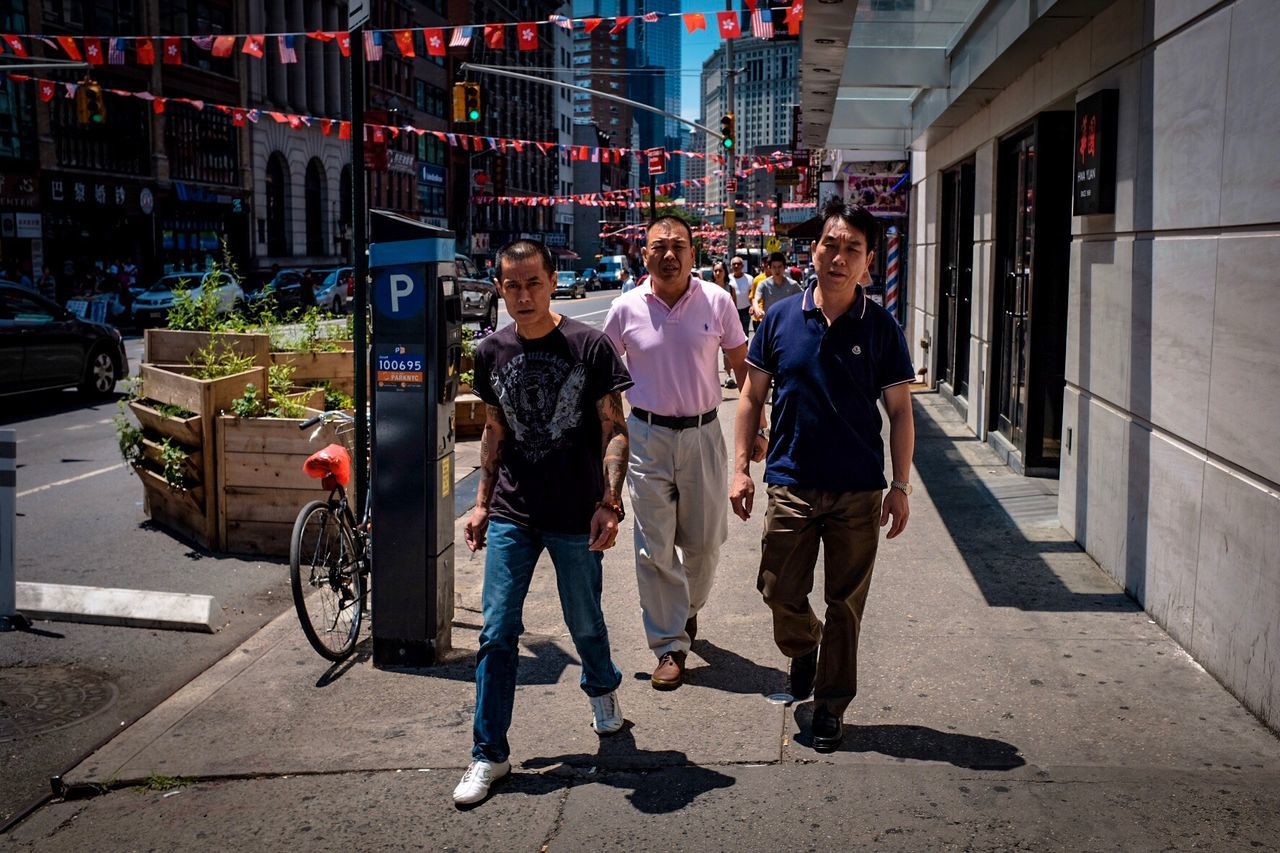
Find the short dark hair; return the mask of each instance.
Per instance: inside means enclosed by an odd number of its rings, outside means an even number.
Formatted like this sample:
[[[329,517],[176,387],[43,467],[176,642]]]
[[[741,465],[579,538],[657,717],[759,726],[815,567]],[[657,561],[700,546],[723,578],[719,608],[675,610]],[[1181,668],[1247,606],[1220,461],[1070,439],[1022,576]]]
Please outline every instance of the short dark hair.
[[[664,222],[673,222],[678,224],[684,228],[689,235],[690,245],[692,247],[693,241],[693,237],[691,225],[684,219],[674,214],[664,214],[656,217],[649,223],[646,229],[646,241],[649,232],[658,224]]]
[[[773,252],[768,257],[767,263],[771,264],[776,262],[786,264],[786,256],[781,252]]]
[[[496,258],[496,265],[497,277],[500,283],[503,277],[503,262],[519,262],[537,256],[541,257],[543,267],[554,279],[555,275],[555,264],[547,247],[540,241],[526,238],[512,241],[507,243],[498,250]]]
[[[846,225],[862,233],[867,243],[866,248],[868,252],[874,251],[880,232],[880,224],[873,214],[860,204],[849,202],[837,196],[833,196],[826,201],[821,212],[823,233],[831,219],[838,218],[844,221]]]

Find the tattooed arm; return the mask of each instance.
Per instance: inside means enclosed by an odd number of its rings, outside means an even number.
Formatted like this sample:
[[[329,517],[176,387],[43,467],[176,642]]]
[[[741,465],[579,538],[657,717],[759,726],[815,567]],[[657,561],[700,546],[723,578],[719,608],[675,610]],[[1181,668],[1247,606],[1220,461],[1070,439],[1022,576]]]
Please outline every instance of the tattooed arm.
[[[498,479],[498,472],[507,431],[506,421],[500,407],[488,405],[486,409],[486,420],[481,441],[481,476],[474,509],[466,525],[464,534],[467,545],[472,552],[484,547],[489,519],[489,507]]]
[[[592,550],[605,550],[612,547],[616,539],[620,515],[607,507],[615,505],[621,507],[621,495],[626,476],[629,454],[629,438],[620,391],[612,391],[597,402],[597,413],[601,423],[604,464],[605,489],[601,501],[602,506],[597,509],[591,521],[590,540]]]

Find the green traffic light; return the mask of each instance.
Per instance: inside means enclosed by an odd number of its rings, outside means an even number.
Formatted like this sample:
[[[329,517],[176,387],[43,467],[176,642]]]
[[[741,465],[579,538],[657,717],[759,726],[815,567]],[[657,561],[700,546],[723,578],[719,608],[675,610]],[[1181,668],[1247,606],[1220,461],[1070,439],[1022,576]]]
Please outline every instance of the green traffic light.
[[[734,144],[732,139],[727,138],[723,140],[724,148],[732,148]]]
[[[468,116],[471,121],[476,121],[479,119],[480,115],[478,110],[472,109],[474,110],[469,111]]]

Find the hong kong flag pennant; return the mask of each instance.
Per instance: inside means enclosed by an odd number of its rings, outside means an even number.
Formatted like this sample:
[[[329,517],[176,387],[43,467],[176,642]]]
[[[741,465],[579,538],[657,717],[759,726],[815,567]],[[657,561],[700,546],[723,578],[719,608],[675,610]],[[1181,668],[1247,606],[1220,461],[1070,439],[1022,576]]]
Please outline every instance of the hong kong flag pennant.
[[[18,57],[23,58],[28,57],[28,52],[23,41],[20,37],[13,35],[6,35],[2,38],[12,54]]]
[[[486,46],[491,49],[503,49],[505,42],[505,30],[503,26],[499,25],[485,25],[484,30],[484,38]]]
[[[394,33],[395,41],[402,55],[406,57],[416,57],[413,31],[409,30],[401,30]]]
[[[597,18],[593,17],[584,19],[584,31],[589,34],[599,27],[603,20],[602,18]]]
[[[705,30],[707,26],[705,16],[700,13],[690,13],[682,15],[683,17],[687,32],[691,34],[696,31],[701,30]]]
[[[137,61],[139,65],[155,65],[155,47],[153,41],[147,37],[136,41]]]
[[[245,42],[241,52],[259,59],[263,58],[265,54],[265,35],[249,35],[245,37]]]
[[[163,47],[164,53],[163,60],[164,64],[179,65],[183,64],[181,49],[181,38],[177,37],[165,37],[163,40]]]
[[[430,56],[444,56],[446,53],[446,48],[444,32],[441,28],[424,29],[424,36],[427,48],[427,51]]]
[[[730,39],[740,37],[741,33],[740,23],[738,17],[738,13],[734,11],[717,12],[717,17],[719,33],[723,39]]]
[[[96,38],[86,38],[84,41],[85,46],[84,53],[86,61],[91,65],[103,65],[104,59],[101,40]]]
[[[83,58],[74,38],[70,36],[57,36],[57,42],[59,45],[72,61],[81,62]]]
[[[339,49],[343,57],[350,57],[350,35],[346,32],[340,32],[337,38]]]
[[[803,19],[803,0],[795,0],[786,12],[785,21],[791,35],[798,35],[800,30],[800,26]]]
[[[55,94],[56,86],[54,82],[45,80],[39,82],[39,97],[42,102],[48,102],[52,100]]]
[[[537,30],[535,24],[531,23],[522,23],[517,26],[518,40],[518,45],[520,50],[533,50],[537,48],[538,44]]]
[[[232,118],[233,126],[238,127],[243,127],[247,125],[247,116],[245,110],[233,109],[231,114]]]

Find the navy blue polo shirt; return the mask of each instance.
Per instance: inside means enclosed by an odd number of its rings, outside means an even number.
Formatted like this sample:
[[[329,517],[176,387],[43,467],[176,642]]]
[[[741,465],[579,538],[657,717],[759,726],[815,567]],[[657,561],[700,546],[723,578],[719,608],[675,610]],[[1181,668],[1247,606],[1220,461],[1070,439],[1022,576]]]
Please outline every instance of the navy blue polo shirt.
[[[903,331],[889,313],[866,297],[861,288],[850,309],[829,327],[821,311],[814,303],[814,286],[784,299],[771,308],[749,347],[748,364],[772,375],[774,390],[770,442],[764,479],[766,483],[837,492],[869,491],[886,488],[881,416],[876,403],[884,388],[913,381],[915,376]]]

